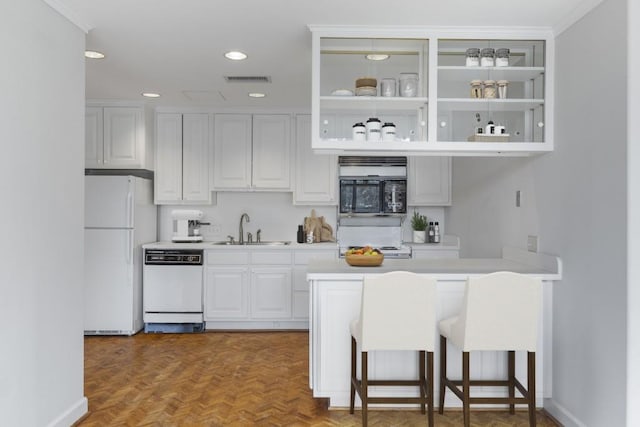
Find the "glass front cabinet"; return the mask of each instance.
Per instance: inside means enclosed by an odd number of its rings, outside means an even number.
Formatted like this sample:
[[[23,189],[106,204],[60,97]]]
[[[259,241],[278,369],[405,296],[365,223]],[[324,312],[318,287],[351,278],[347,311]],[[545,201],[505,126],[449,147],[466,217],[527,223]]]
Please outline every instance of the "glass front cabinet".
[[[524,29],[496,30],[467,28],[463,29],[338,27],[310,26],[313,37],[312,56],[312,147],[315,152],[335,153],[433,155],[441,156],[458,155],[529,155],[553,150],[552,96],[553,92],[552,66],[553,39],[549,30]]]

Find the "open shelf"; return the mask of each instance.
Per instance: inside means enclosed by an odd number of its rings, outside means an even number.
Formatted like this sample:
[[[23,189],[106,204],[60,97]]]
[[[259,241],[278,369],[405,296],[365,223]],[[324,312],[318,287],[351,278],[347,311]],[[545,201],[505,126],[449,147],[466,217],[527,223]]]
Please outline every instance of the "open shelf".
[[[387,110],[414,110],[423,107],[428,104],[428,97],[391,97],[369,96],[320,96],[321,108],[341,110],[370,110],[374,109]]]
[[[545,101],[542,99],[507,99],[467,98],[439,98],[437,102],[439,107],[444,110],[453,111],[474,111],[481,110],[504,111],[526,111],[534,109],[544,105]]]
[[[344,154],[379,155],[389,154],[400,155],[455,156],[526,156],[553,151],[553,146],[547,143],[501,142],[436,142],[416,141],[404,142],[400,141],[390,142],[364,142],[343,139],[339,140],[319,140],[313,150],[321,154]]]
[[[543,67],[484,67],[478,66],[474,67],[458,66],[438,66],[438,79],[445,81],[469,81],[475,79],[480,79],[483,77],[494,80],[523,81],[533,80],[543,75],[545,71]]]

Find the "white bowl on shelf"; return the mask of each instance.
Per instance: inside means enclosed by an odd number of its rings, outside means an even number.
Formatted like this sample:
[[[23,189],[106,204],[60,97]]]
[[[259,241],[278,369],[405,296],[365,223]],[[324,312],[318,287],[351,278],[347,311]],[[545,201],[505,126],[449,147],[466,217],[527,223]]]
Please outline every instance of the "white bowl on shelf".
[[[333,96],[352,96],[354,95],[353,91],[352,91],[348,89],[336,89],[330,94]]]

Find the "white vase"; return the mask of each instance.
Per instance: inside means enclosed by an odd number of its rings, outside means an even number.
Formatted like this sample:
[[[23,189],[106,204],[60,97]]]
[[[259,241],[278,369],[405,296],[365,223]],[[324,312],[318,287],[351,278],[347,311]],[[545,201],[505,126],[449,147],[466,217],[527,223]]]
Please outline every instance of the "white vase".
[[[413,242],[416,243],[425,243],[426,233],[426,231],[424,230],[420,231],[416,230],[413,230]]]

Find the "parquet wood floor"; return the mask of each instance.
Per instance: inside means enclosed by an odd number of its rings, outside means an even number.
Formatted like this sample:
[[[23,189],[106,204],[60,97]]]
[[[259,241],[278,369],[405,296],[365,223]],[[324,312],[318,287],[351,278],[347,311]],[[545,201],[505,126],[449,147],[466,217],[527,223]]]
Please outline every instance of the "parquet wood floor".
[[[102,426],[360,426],[361,412],[350,415],[347,410],[327,410],[327,401],[313,398],[308,385],[308,332],[208,332],[200,334],[141,334],[131,337],[85,337],[85,393],[89,401],[89,414],[76,424],[83,427]],[[370,410],[369,421],[372,426],[423,426],[427,424],[426,417],[413,410],[394,411]],[[528,426],[526,411],[510,415],[506,412],[472,411],[472,426]],[[446,411],[443,416],[435,413],[436,426],[462,426],[462,414],[458,411]],[[540,412],[537,417],[539,426],[557,426],[552,420]]]

